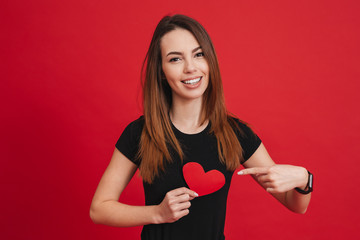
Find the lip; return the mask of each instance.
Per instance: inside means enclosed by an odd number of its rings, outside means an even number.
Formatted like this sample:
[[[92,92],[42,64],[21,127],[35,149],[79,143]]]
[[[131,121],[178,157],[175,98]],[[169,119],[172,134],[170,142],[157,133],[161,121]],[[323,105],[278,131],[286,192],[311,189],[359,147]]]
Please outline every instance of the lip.
[[[202,83],[203,76],[202,78],[202,76],[200,77],[190,78],[186,80],[181,81],[187,89],[195,89],[199,87]],[[201,78],[200,79],[197,83],[193,84],[186,84],[185,81],[187,81],[197,79],[197,78]]]
[[[200,78],[202,78],[202,76],[197,76],[195,77],[188,78],[186,79],[180,81],[183,82],[195,79]]]
[[[181,82],[187,85],[193,85],[201,81],[202,77],[202,76],[194,78],[189,78],[185,80],[182,80]]]

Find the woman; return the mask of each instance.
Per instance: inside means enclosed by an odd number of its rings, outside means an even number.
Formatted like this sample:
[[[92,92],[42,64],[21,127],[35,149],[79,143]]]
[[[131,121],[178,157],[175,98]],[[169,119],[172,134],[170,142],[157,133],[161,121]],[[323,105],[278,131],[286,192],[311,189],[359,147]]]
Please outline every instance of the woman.
[[[233,172],[242,164],[245,168],[238,175],[251,174],[258,183],[290,210],[299,213],[305,213],[310,200],[311,185],[309,186],[310,173],[303,167],[275,164],[268,154],[259,137],[243,122],[229,115],[226,111],[218,62],[212,42],[204,28],[196,21],[183,15],[165,16],[159,23],[155,31],[143,66],[144,74],[143,94],[144,100],[144,115],[127,126],[117,143],[111,161],[102,178],[96,191],[91,205],[90,216],[94,222],[113,226],[126,227],[144,225],[141,239],[225,239],[224,228],[227,196]],[[132,178],[138,167],[143,180],[145,195],[145,206],[132,206],[118,202],[119,196]]]

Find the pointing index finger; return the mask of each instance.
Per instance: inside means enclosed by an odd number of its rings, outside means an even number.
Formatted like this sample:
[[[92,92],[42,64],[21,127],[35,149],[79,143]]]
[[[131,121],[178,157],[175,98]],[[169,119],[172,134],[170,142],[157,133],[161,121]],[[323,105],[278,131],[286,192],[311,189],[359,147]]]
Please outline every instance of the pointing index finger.
[[[266,174],[268,172],[268,168],[266,167],[254,167],[252,168],[247,168],[242,170],[237,173],[238,175],[242,175],[257,174]]]

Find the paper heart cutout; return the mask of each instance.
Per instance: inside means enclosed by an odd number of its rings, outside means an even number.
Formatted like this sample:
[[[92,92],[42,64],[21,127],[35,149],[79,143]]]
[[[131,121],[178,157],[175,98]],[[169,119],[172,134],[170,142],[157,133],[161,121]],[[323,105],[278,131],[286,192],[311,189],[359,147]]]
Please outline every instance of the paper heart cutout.
[[[199,163],[193,162],[189,162],[183,166],[183,175],[187,184],[191,190],[195,191],[200,196],[206,195],[214,192],[222,188],[225,183],[225,177],[220,171],[216,170],[211,170],[205,173],[204,169]]]

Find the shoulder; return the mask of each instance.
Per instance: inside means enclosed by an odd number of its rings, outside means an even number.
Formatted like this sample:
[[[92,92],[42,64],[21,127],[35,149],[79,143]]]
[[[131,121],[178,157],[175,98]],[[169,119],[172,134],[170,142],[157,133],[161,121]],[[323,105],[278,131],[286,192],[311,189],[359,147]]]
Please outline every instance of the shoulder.
[[[234,117],[229,117],[229,121],[233,128],[236,134],[241,146],[243,149],[243,153],[244,161],[245,161],[251,157],[251,156],[261,144],[261,140],[258,136],[252,129],[248,123],[244,121]]]
[[[144,117],[142,114],[139,118],[129,123],[127,127],[136,128],[142,128],[145,122]]]
[[[115,145],[118,150],[130,160],[134,162],[135,164],[139,164],[137,161],[136,156],[139,146],[141,136],[143,127],[144,125],[144,118],[145,117],[141,116],[139,118],[135,120],[128,124],[119,138]]]
[[[237,135],[239,135],[242,137],[250,136],[254,134],[255,134],[252,129],[249,123],[245,122],[246,121],[241,120],[238,118],[231,116],[229,116],[228,119],[229,122],[232,127]]]
[[[128,134],[132,136],[140,136],[142,132],[142,130],[144,126],[145,121],[144,120],[144,116],[142,115],[137,119],[129,123],[126,127],[124,131],[124,133]]]

